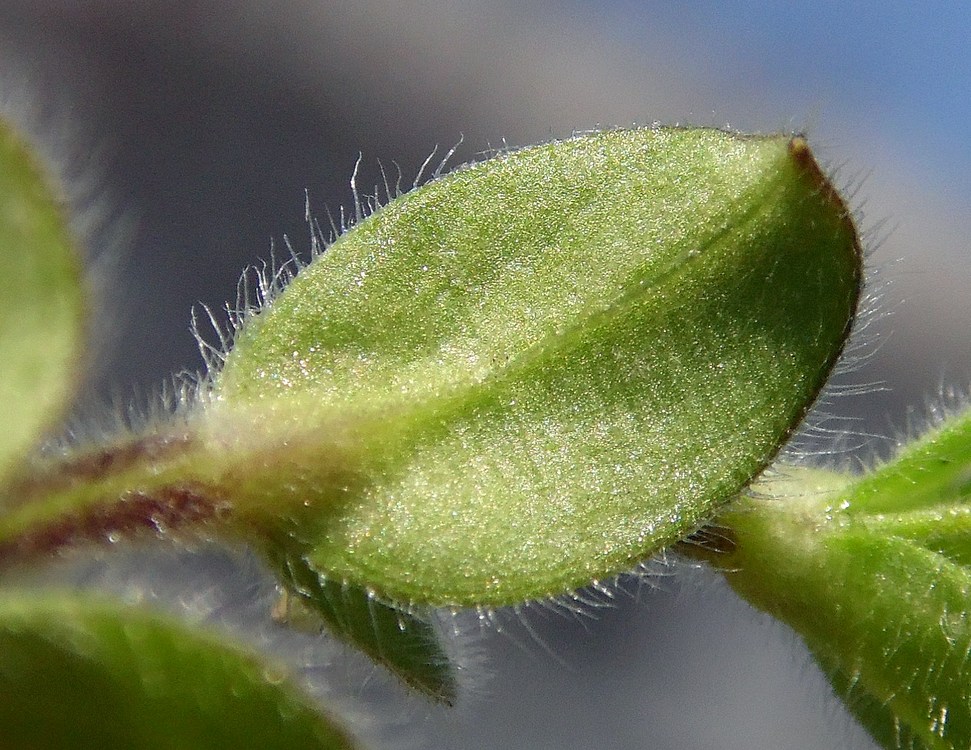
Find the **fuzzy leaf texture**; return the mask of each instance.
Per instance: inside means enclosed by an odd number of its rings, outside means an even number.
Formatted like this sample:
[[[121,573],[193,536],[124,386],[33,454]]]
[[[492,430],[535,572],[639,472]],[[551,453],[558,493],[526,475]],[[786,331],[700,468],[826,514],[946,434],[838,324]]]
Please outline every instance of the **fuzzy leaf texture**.
[[[841,697],[878,742],[889,750],[948,750],[971,747],[971,512],[971,411],[965,411],[904,448],[896,458],[860,477],[796,468],[786,469],[787,476],[760,485],[756,494],[731,507],[716,520],[723,551],[695,551],[726,571],[725,578],[747,601],[784,621],[803,637]]]
[[[843,345],[857,302],[862,264],[853,221],[801,138],[741,136],[714,130],[656,128],[602,132],[507,153],[453,172],[392,201],[336,240],[240,331],[216,379],[206,422],[213,439],[268,445],[264,476],[235,480],[238,527],[278,557],[298,556],[323,577],[404,604],[499,606],[561,594],[623,571],[697,528],[769,463],[817,395]],[[348,477],[334,481],[334,455],[340,456]]]
[[[0,599],[0,722],[4,748],[58,750],[121,748],[149,750],[306,748],[316,750],[348,750],[354,746],[345,733],[320,714],[320,709],[291,685],[279,667],[162,616],[127,609],[113,603],[69,595],[6,592]]]
[[[80,266],[61,206],[41,169],[12,128],[0,118],[0,297],[3,301],[3,311],[0,315],[0,412],[3,416],[0,432],[0,485],[16,468],[19,460],[35,446],[46,430],[55,427],[73,393],[80,371],[80,348],[86,319]]]

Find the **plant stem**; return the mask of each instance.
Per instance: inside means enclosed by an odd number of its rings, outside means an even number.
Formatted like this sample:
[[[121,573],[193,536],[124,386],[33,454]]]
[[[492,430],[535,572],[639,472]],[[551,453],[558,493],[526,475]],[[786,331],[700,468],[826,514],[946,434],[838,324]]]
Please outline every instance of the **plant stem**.
[[[0,567],[23,564],[60,554],[65,550],[86,544],[111,544],[124,539],[148,536],[163,537],[226,515],[231,510],[219,487],[192,469],[197,460],[198,441],[188,430],[135,437],[77,455],[69,455],[60,460],[36,464],[16,478],[2,493],[4,513],[0,518]]]
[[[296,541],[330,521],[330,509],[351,496],[361,481],[353,456],[353,438],[339,429],[300,431],[284,420],[283,428],[271,429],[265,423],[265,415],[200,408],[192,420],[157,426],[143,435],[127,436],[92,450],[32,464],[0,492],[0,568],[52,557],[72,548],[88,544],[111,544],[132,538],[171,537],[190,539],[220,537],[253,542],[259,547],[284,539]]]

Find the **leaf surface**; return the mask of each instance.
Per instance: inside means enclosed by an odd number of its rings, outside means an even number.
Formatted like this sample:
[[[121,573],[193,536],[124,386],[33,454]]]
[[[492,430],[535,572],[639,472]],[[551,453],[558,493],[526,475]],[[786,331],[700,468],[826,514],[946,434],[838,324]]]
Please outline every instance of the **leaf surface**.
[[[288,532],[308,560],[331,579],[374,590],[384,599],[440,605],[504,605],[559,594],[622,571],[694,530],[768,463],[813,401],[841,349],[857,304],[861,260],[854,225],[801,138],[740,136],[712,130],[646,129],[604,132],[508,153],[452,173],[398,198],[339,238],[242,330],[217,379],[213,413],[285,414],[292,444],[336,424],[352,433],[361,484],[322,519],[296,514]],[[272,524],[286,502],[283,491],[260,511]]]
[[[0,433],[0,485],[18,462],[40,439],[42,434],[61,416],[79,379],[80,351],[86,314],[79,262],[60,202],[36,161],[11,127],[0,119],[0,299],[4,300],[0,319],[0,410],[4,417]]]
[[[731,539],[730,550],[708,554],[713,563],[727,571],[726,579],[747,600],[792,626],[805,640],[841,697],[876,740],[889,749],[940,750],[971,746],[971,535],[968,522],[969,484],[971,477],[971,411],[967,411],[905,447],[896,457],[859,478],[787,468],[788,480],[758,486],[758,493],[730,507],[715,520],[723,535]]]
[[[162,616],[127,609],[111,602],[32,592],[28,594],[5,593],[0,600],[0,727],[4,747],[55,750],[126,748],[133,750],[301,749],[344,750],[353,746],[346,734],[329,721],[285,679],[285,670]]]

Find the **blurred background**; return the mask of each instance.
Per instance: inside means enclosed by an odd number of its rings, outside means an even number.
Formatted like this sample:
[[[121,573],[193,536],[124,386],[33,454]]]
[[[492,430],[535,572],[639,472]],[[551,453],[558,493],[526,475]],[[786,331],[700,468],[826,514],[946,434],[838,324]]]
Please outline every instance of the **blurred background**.
[[[123,401],[156,388],[170,373],[202,367],[188,324],[191,306],[201,301],[216,309],[234,298],[239,273],[289,237],[298,251],[308,248],[303,192],[318,213],[350,204],[348,177],[362,153],[362,185],[378,181],[377,162],[398,163],[409,182],[432,149],[461,142],[455,164],[493,147],[525,145],[596,127],[654,123],[711,125],[752,131],[803,130],[851,197],[869,246],[879,312],[863,336],[864,363],[842,382],[877,384],[864,395],[838,399],[828,406],[869,437],[860,455],[880,453],[953,389],[965,393],[971,376],[971,252],[971,146],[961,135],[971,113],[971,6],[949,3],[688,1],[462,0],[325,2],[321,0],[157,2],[153,0],[0,0],[0,89],[9,109],[57,156],[78,204],[99,284],[110,293],[92,359],[91,401]],[[431,748],[745,748],[873,748],[836,701],[794,636],[741,603],[705,571],[678,569],[583,623],[535,611],[484,637],[474,694],[454,713],[419,708],[421,730],[408,743]]]

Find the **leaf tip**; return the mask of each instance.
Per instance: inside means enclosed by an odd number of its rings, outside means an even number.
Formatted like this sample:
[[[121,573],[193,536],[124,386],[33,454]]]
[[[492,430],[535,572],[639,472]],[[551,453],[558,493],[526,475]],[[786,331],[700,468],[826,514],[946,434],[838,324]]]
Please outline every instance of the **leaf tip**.
[[[803,174],[813,183],[818,192],[842,214],[848,218],[852,215],[843,198],[830,179],[823,170],[816,159],[805,135],[797,133],[790,138],[788,146],[788,153],[799,170]]]

